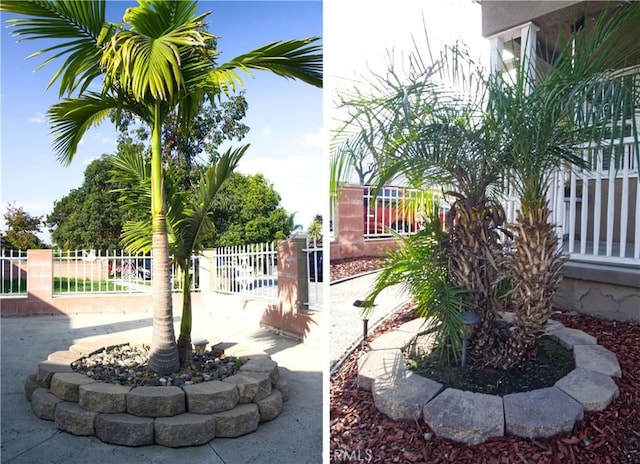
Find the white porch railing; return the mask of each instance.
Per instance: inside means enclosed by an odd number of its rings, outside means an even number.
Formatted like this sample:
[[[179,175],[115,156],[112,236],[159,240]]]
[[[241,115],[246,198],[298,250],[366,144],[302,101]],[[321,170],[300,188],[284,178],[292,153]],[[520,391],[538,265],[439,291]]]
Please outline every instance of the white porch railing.
[[[216,248],[214,260],[215,290],[219,292],[239,294],[270,299],[278,299],[277,276],[277,249],[273,243],[263,243],[238,246]]]
[[[622,162],[618,169],[601,148],[591,147],[584,149],[583,156],[591,169],[565,168],[554,173],[550,180],[551,186],[548,200],[553,213],[551,219],[556,225],[562,247],[569,255],[571,260],[612,264],[633,265],[640,266],[640,193],[637,160],[632,137],[626,139],[623,147],[614,150],[622,150]],[[515,221],[515,212],[520,206],[519,201],[512,194],[505,197],[505,208],[508,222]]]

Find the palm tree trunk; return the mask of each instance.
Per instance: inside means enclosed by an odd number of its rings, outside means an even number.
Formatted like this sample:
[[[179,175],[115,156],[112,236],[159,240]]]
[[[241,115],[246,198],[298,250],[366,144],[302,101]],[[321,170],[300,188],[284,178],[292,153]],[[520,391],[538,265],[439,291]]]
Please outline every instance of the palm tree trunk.
[[[498,271],[495,264],[494,251],[498,248],[492,242],[494,235],[491,229],[496,226],[491,222],[489,211],[483,206],[476,206],[470,207],[462,200],[456,202],[455,209],[458,214],[458,218],[452,230],[452,236],[449,241],[447,251],[449,272],[454,284],[459,285],[470,290],[471,307],[478,315],[481,321],[475,331],[472,346],[475,352],[484,358],[490,358],[494,353],[496,342],[496,332],[495,328],[496,314],[496,302],[494,296],[494,287],[497,280]]]
[[[168,374],[176,372],[179,368],[179,360],[175,337],[173,322],[172,297],[166,213],[166,204],[164,192],[161,150],[161,124],[160,113],[158,104],[152,132],[151,146],[152,150],[151,171],[152,213],[152,248],[153,252],[152,269],[152,293],[153,327],[149,365],[151,371],[161,374]]]
[[[515,325],[500,357],[499,363],[504,367],[520,365],[536,354],[538,342],[544,333],[545,326],[551,314],[554,295],[561,277],[560,272],[566,258],[558,248],[558,242],[553,225],[548,222],[550,211],[546,202],[541,201],[530,205],[523,205],[524,214],[518,212],[515,243],[517,253],[512,261],[512,276],[515,283],[514,298],[517,303],[515,310]]]
[[[182,294],[183,298],[182,309],[182,316],[180,329],[180,333],[177,344],[180,362],[180,367],[186,367],[190,365],[192,360],[192,345],[191,341],[192,321],[192,305],[190,284],[191,284],[189,259],[187,259],[187,265],[181,264],[182,280]]]

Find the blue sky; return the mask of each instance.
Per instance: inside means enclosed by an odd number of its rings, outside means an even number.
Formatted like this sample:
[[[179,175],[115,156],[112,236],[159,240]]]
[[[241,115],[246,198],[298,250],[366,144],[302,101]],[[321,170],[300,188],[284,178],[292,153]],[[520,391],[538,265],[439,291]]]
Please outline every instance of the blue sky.
[[[0,206],[4,214],[6,203],[15,203],[34,215],[45,215],[51,212],[54,202],[82,184],[86,166],[101,154],[114,152],[117,134],[108,120],[87,133],[71,165],[65,168],[56,160],[45,115],[49,107],[58,101],[57,85],[46,91],[47,83],[57,68],[55,62],[35,72],[41,58],[24,59],[31,53],[45,47],[40,41],[18,43],[4,23],[9,15],[1,14],[2,25],[0,40],[0,134],[1,172]],[[286,80],[263,72],[255,72],[253,77],[242,75],[249,109],[244,122],[252,129],[242,143],[251,143],[251,147],[239,165],[238,171],[249,174],[262,172],[282,197],[282,204],[290,213],[297,212],[295,219],[306,227],[317,213],[324,213],[326,209],[326,185],[324,172],[326,168],[322,145],[322,90],[297,81]],[[199,11],[213,11],[208,18],[209,31],[219,37],[220,63],[272,41],[322,35],[322,3],[317,1],[200,1]],[[109,2],[107,9],[108,20],[119,21],[126,7],[136,5],[131,1]],[[0,217],[0,229],[4,230],[4,223]]]

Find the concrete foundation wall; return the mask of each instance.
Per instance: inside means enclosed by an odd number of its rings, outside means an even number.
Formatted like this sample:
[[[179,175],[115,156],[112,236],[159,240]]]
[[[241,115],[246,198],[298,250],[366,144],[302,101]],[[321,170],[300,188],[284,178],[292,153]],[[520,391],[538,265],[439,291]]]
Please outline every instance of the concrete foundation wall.
[[[640,269],[608,266],[585,263],[570,263],[565,264],[563,279],[555,296],[554,305],[560,309],[567,310],[573,310],[587,315],[605,319],[623,321],[635,320],[640,322]]]

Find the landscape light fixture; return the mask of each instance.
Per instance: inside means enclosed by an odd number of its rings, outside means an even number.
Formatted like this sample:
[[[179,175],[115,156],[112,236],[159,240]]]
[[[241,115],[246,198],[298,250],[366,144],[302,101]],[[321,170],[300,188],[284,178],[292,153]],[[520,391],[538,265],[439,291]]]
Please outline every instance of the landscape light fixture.
[[[461,312],[461,319],[463,326],[462,330],[463,338],[462,352],[461,365],[462,369],[466,367],[467,358],[468,340],[472,336],[476,326],[480,321],[479,316],[474,312]]]
[[[376,306],[375,304],[371,304],[368,300],[362,300],[356,299],[353,304],[354,307],[359,308],[361,316],[363,323],[363,333],[362,346],[363,348],[368,334],[368,318],[362,310],[362,308],[372,308]]]

